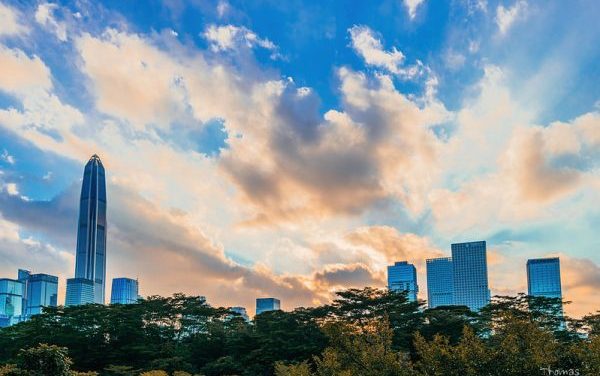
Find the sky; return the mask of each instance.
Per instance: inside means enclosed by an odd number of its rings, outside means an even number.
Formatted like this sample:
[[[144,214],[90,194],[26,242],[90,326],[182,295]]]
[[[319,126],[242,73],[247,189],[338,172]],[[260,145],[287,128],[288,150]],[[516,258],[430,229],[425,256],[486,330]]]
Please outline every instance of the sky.
[[[600,309],[600,37],[599,1],[446,0],[337,1],[333,2],[192,0],[27,2],[0,0],[0,276],[15,278],[18,268],[60,276],[59,303],[64,301],[65,279],[73,276],[78,204],[84,165],[92,154],[99,154],[106,168],[108,205],[107,294],[113,277],[139,278],[141,295],[201,294],[216,306],[246,306],[252,314],[256,297],[280,297],[284,309],[326,303],[336,290],[362,286],[385,287],[386,266],[405,259],[418,267],[419,297],[426,299],[425,258],[449,256],[451,242],[487,240],[490,288],[494,296],[526,292],[526,259],[559,255],[567,313],[578,316]]]

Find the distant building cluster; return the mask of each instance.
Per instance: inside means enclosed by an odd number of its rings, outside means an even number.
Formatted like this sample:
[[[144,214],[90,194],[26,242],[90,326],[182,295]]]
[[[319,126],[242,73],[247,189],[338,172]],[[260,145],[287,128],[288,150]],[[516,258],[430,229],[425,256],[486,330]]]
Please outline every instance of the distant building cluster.
[[[465,306],[474,311],[478,311],[490,302],[491,294],[488,282],[487,251],[485,241],[458,243],[451,245],[451,257],[426,259],[427,293],[428,308],[433,308],[441,306]],[[527,265],[528,295],[553,298],[562,298],[559,258],[528,259]],[[400,261],[388,267],[388,286],[390,290],[406,292],[409,301],[415,301],[418,290],[416,267],[406,261]]]
[[[57,306],[58,277],[45,274],[31,274],[29,271],[20,269],[18,272],[18,279],[12,279],[4,278],[0,279],[0,327],[6,327],[27,319],[33,315],[41,313],[44,306]]]
[[[107,224],[106,217],[107,203],[104,165],[96,154],[85,165],[80,201],[74,278],[66,279],[65,307],[87,304],[105,304]],[[486,241],[451,244],[452,257],[426,259],[427,275],[427,296],[429,308],[453,305],[466,306],[475,311],[489,303],[491,294],[488,284]],[[32,274],[26,270],[19,270],[17,279],[0,278],[0,327],[5,327],[28,319],[32,316],[41,313],[44,307],[57,307],[58,277],[46,274]],[[562,298],[559,258],[529,259],[527,265],[528,295]],[[418,292],[417,273],[415,266],[405,261],[400,261],[388,267],[388,289],[396,291],[405,291],[409,301],[416,301]],[[139,300],[139,282],[130,278],[114,278],[112,282],[110,304],[130,304]],[[256,315],[282,309],[280,300],[273,297],[256,298]],[[231,307],[232,317],[240,316],[248,322],[249,318],[245,307]]]

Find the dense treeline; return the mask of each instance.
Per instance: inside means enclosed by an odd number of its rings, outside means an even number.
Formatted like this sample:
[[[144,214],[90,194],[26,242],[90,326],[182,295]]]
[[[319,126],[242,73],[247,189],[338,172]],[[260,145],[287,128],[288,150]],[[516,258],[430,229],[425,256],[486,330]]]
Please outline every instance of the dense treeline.
[[[291,312],[273,311],[258,315],[251,324],[226,309],[211,307],[198,298],[181,295],[166,298],[155,296],[130,305],[60,307],[50,309],[26,322],[0,330],[0,371],[0,375],[93,375],[97,373],[101,375],[276,375],[280,376],[337,375],[531,375],[535,374],[600,375],[600,313],[578,320],[563,317],[560,302],[521,295],[516,297],[496,297],[490,305],[476,314],[463,307],[441,307],[434,309],[423,309],[422,303],[409,302],[403,294],[367,288],[340,292],[331,304],[313,308],[300,308]]]

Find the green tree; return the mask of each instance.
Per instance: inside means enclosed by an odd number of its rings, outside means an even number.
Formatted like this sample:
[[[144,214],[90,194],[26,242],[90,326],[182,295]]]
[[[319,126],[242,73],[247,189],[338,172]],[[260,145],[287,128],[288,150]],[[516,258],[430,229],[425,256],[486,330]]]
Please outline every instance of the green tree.
[[[419,333],[415,336],[415,345],[418,359],[415,366],[422,375],[433,376],[457,375],[476,376],[489,374],[489,370],[491,366],[491,355],[485,344],[473,331],[470,327],[465,326],[463,330],[463,334],[458,343],[453,346],[448,337],[438,334],[429,342]]]
[[[275,376],[311,376],[312,374],[309,366],[307,362],[304,362],[296,364],[290,364],[286,365],[285,363],[281,362],[277,362],[275,365]]]
[[[540,373],[540,368],[551,366],[559,368],[557,352],[558,348],[558,343],[552,332],[539,326],[532,322],[517,318],[511,319],[507,317],[504,325],[495,332],[489,343],[493,353],[492,358],[492,363],[501,370],[503,375],[519,375]]]
[[[151,371],[147,371],[140,374],[140,376],[169,376],[169,375],[166,371],[162,370],[149,370]]]
[[[424,323],[420,328],[419,332],[426,340],[432,340],[436,334],[446,337],[452,345],[457,344],[463,335],[465,326],[467,326],[476,332],[478,331],[478,326],[477,321],[479,317],[476,313],[472,312],[468,307],[462,306],[443,306],[423,311]]]
[[[20,350],[18,357],[18,362],[19,368],[23,370],[27,375],[34,376],[71,376],[71,366],[72,362],[68,355],[67,349],[53,345],[41,344],[36,347]]]
[[[363,321],[361,326],[338,322],[326,325],[324,329],[330,340],[330,345],[324,352],[322,356],[315,359],[317,375],[322,376],[330,375],[367,376],[384,376],[409,375],[414,374],[407,355],[399,352],[392,347],[393,332],[388,321],[385,317],[381,320],[372,320],[368,322]]]
[[[19,370],[16,364],[8,364],[0,366],[0,376],[17,376],[21,374],[21,370]]]
[[[420,329],[424,322],[424,317],[420,309],[423,305],[422,301],[411,302],[407,299],[406,292],[397,292],[386,289],[377,289],[368,287],[363,289],[350,289],[336,293],[337,298],[329,305],[319,307],[313,310],[313,315],[323,322],[339,321],[358,326],[370,325],[373,320],[387,320],[394,332],[393,341],[394,348],[406,351],[411,351],[413,334]]]

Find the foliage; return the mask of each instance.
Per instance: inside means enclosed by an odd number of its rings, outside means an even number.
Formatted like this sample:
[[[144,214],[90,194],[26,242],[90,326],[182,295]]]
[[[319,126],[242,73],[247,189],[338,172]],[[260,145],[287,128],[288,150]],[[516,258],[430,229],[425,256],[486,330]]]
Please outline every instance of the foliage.
[[[301,363],[287,365],[282,362],[275,363],[275,376],[311,376],[310,367],[306,361]]]
[[[0,366],[0,376],[13,376],[17,375],[21,372],[20,371],[16,365],[17,364],[5,364],[7,365]]]
[[[168,376],[170,375],[166,372],[162,370],[153,370],[145,372],[144,372],[139,375],[141,376]]]
[[[42,375],[115,376],[164,375],[188,376],[193,375],[215,376],[220,375],[336,376],[403,375],[510,375],[541,374],[540,368],[578,370],[580,374],[600,374],[600,312],[576,321],[563,315],[561,301],[520,295],[515,297],[495,297],[490,305],[475,314],[464,307],[443,307],[424,309],[422,302],[409,302],[405,294],[370,288],[340,291],[331,304],[313,308],[300,308],[291,312],[273,311],[259,314],[250,324],[226,309],[211,307],[199,298],[177,294],[171,297],[154,296],[130,305],[93,305],[51,308],[27,321],[0,330],[0,365],[0,376]]]
[[[381,320],[372,319],[359,327],[346,323],[336,323],[328,325],[325,330],[330,340],[330,345],[324,352],[322,356],[316,359],[317,375],[323,376],[330,375],[347,375],[378,376],[407,375],[411,374],[412,369],[407,355],[392,349],[393,331],[390,327],[388,319],[385,317]]]
[[[67,376],[71,375],[71,368],[72,360],[67,356],[68,351],[66,348],[53,345],[41,344],[38,346],[20,350],[17,358],[18,366],[27,374],[33,376]]]

